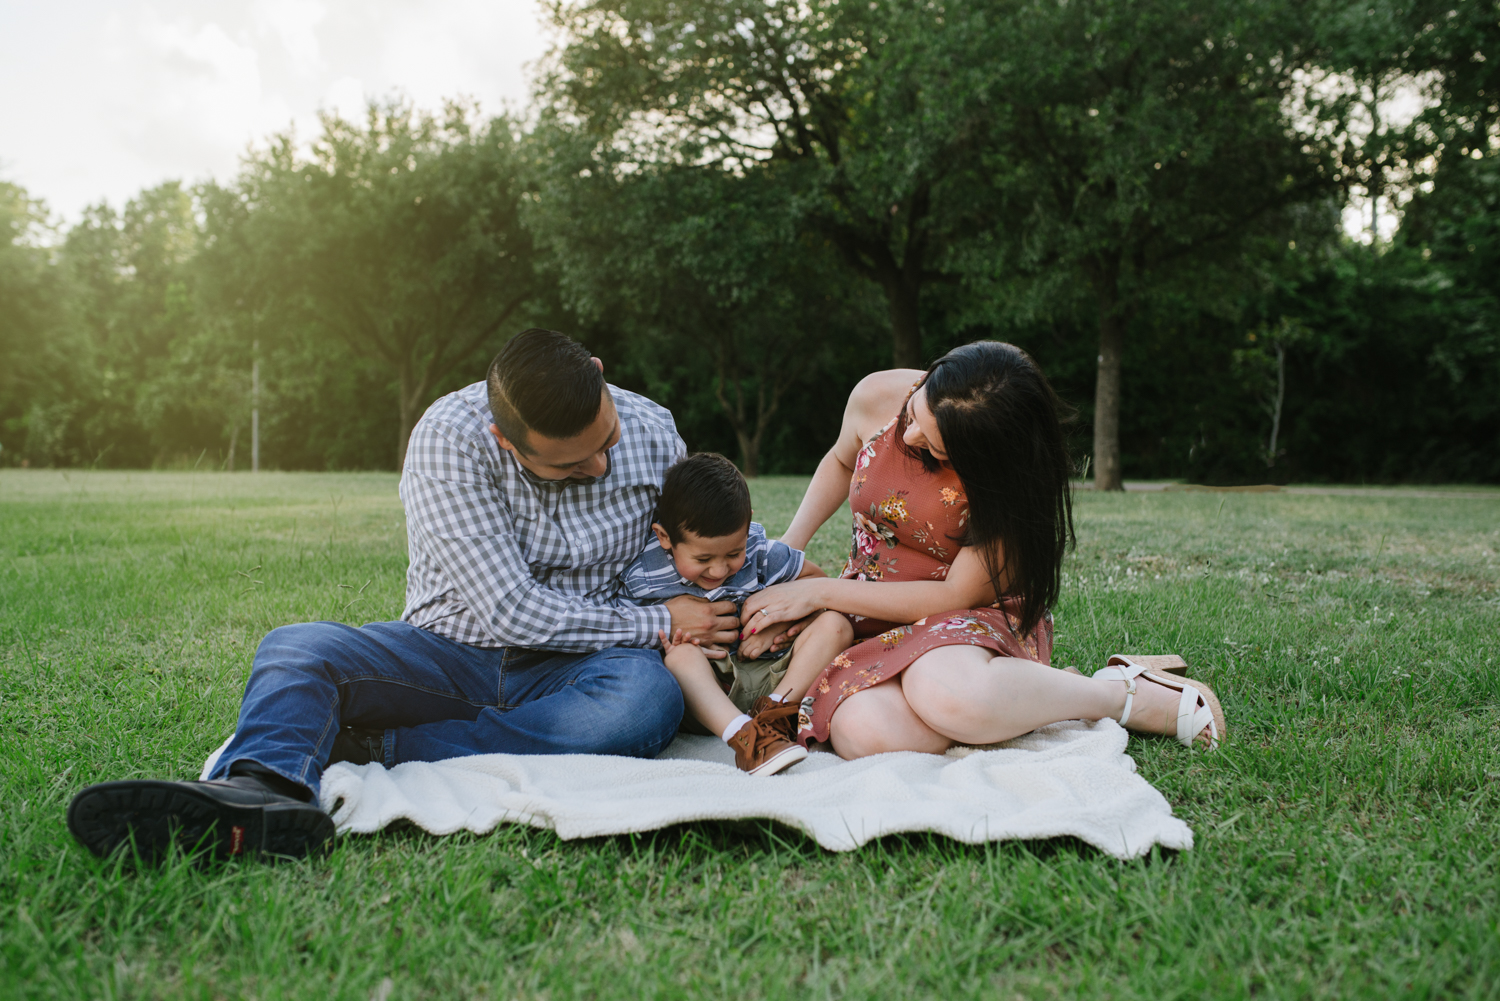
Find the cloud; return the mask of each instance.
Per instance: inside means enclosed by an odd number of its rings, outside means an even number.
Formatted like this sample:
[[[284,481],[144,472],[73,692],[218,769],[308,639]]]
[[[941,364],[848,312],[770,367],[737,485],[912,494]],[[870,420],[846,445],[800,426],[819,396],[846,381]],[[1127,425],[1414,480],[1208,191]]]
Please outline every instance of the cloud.
[[[425,107],[438,107],[445,97],[472,96],[488,110],[524,105],[529,89],[524,67],[546,48],[534,0],[128,0],[56,0],[49,4],[0,4],[0,88],[9,98],[0,104],[0,177],[23,184],[68,218],[102,197],[118,205],[142,188],[171,178],[189,181],[231,177],[246,146],[292,126],[304,137],[314,132],[320,107],[357,118],[367,98],[404,94]]]

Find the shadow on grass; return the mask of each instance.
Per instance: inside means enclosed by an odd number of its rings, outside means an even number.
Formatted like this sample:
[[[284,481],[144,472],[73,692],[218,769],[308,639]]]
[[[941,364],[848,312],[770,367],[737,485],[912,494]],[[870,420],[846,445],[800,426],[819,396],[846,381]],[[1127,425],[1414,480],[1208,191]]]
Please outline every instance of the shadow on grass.
[[[492,843],[526,850],[530,854],[608,850],[623,859],[642,860],[669,857],[689,864],[773,860],[782,864],[819,862],[842,856],[874,858],[886,861],[917,857],[947,861],[976,861],[1000,858],[1040,862],[1063,860],[1114,862],[1112,858],[1073,835],[1042,839],[1008,840],[969,844],[935,832],[906,832],[875,838],[851,852],[835,852],[822,848],[809,834],[769,818],[679,823],[649,832],[565,840],[550,830],[505,824],[482,836],[463,831],[452,835],[434,835],[403,819],[372,835],[344,835],[337,843],[354,848],[363,843],[421,850],[443,844]],[[1138,863],[1169,862],[1179,854],[1172,850],[1156,848]]]

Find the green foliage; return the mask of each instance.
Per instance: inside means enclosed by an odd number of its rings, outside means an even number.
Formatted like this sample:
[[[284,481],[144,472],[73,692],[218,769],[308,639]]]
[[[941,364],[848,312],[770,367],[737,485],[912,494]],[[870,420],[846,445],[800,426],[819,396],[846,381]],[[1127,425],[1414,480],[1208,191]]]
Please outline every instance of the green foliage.
[[[232,190],[211,189],[206,195],[213,244],[202,263],[214,277],[213,297],[225,315],[248,314],[285,363],[300,355],[318,367],[317,354],[335,343],[343,349],[335,362],[359,357],[396,383],[395,465],[400,466],[410,429],[437,392],[460,370],[466,382],[496,349],[518,312],[535,295],[530,236],[517,221],[520,192],[511,122],[501,117],[479,125],[471,109],[451,104],[441,118],[415,112],[406,104],[372,105],[363,126],[329,115],[308,159],[298,155],[291,135],[277,136],[267,148],[250,157]]]
[[[71,317],[51,242],[54,235],[45,206],[14,184],[0,182],[0,449],[50,457],[57,448],[58,426],[66,420],[47,404],[59,398],[59,386],[65,382]],[[12,456],[0,451],[0,463],[14,462]]]
[[[949,37],[965,27],[903,5],[698,0],[689,4],[652,0],[640,3],[556,3],[553,17],[570,39],[546,93],[555,112],[576,120],[601,149],[616,151],[630,166],[710,165],[736,177],[769,172],[794,226],[833,246],[852,273],[879,286],[886,299],[895,365],[922,366],[921,296],[925,286],[957,276],[944,268],[949,242],[993,225],[988,193],[977,169],[983,126],[974,120],[974,94],[964,92],[961,80],[936,89],[933,78],[943,77]]]
[[[749,472],[808,472],[832,438],[849,388],[872,369],[921,364],[980,336],[1008,339],[1029,350],[1080,414],[1075,449],[1106,487],[1118,475],[1215,481],[1500,479],[1497,153],[1500,149],[1500,25],[1492,1],[1322,0],[983,0],[957,5],[718,0],[558,0],[549,7],[562,34],[525,119],[486,119],[464,104],[426,115],[401,102],[372,105],[361,122],[326,117],[308,147],[283,134],[253,149],[236,177],[190,189],[170,181],[116,208],[96,205],[63,233],[22,189],[0,187],[0,465],[228,467],[247,464],[252,365],[259,360],[262,460],[270,468],[392,468],[415,418],[440,394],[477,379],[506,337],[533,323],[573,332],[604,360],[611,379],[670,406],[690,447],[734,453]],[[1373,193],[1403,216],[1395,237],[1367,247],[1344,236],[1341,211]],[[1404,87],[1427,103],[1410,126],[1384,120],[1381,101]],[[1304,331],[1266,346],[1268,331]]]
[[[640,389],[670,409],[690,429],[727,422],[732,446],[698,432],[693,445],[736,453],[747,475],[757,475],[773,421],[787,410],[804,420],[812,404],[822,425],[838,419],[843,395],[818,385],[831,372],[864,372],[878,366],[884,353],[869,331],[879,323],[861,289],[850,289],[827,242],[797,232],[777,181],[758,172],[738,177],[713,168],[627,169],[618,155],[582,150],[559,130],[543,129],[531,141],[548,154],[527,219],[544,240],[563,299],[586,328],[603,333],[613,362],[609,377]],[[818,461],[820,443],[808,442],[790,452],[781,441],[771,457],[771,471],[801,468]]]

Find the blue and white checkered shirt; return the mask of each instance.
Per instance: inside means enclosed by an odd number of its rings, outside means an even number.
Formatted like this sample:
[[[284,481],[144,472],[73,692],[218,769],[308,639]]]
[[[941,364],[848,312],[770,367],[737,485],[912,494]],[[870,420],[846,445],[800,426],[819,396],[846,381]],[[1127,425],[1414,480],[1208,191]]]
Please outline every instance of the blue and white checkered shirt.
[[[803,567],[805,554],[780,541],[769,541],[762,525],[751,521],[747,535],[744,565],[717,588],[706,590],[682,577],[677,571],[671,557],[653,533],[644,550],[622,574],[619,601],[623,603],[657,603],[682,595],[691,595],[713,601],[731,600],[741,604],[749,595],[773,584],[796,579]]]
[[[406,606],[402,620],[461,643],[487,648],[514,647],[585,652],[616,646],[657,646],[657,632],[671,629],[670,613],[665,607],[613,604],[620,572],[639,555],[648,537],[665,471],[687,453],[670,413],[644,397],[610,386],[621,424],[619,443],[609,450],[609,472],[592,481],[538,479],[499,446],[488,429],[492,421],[485,384],[481,381],[435,401],[413,429],[399,488],[407,516],[409,551]]]

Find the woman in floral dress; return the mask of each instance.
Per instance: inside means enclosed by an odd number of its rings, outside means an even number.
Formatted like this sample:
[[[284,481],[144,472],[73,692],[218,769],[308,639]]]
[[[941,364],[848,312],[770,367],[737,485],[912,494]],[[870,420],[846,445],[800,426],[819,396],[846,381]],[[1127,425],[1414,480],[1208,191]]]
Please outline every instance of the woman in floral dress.
[[[897,749],[941,753],[955,743],[980,744],[1005,740],[1059,720],[1115,718],[1132,729],[1176,735],[1187,746],[1214,746],[1225,731],[1217,700],[1207,686],[1127,661],[1088,678],[1050,668],[1052,625],[1049,610],[1059,596],[1062,558],[1073,538],[1068,461],[1061,424],[1062,405],[1034,362],[1020,348],[982,340],[954,350],[923,372],[897,369],[868,376],[852,392],[839,438],[820,465],[783,540],[800,550],[847,496],[854,520],[851,554],[840,578],[809,579],[777,585],[752,596],[744,606],[744,635],[829,608],[850,616],[860,643],[835,658],[803,699],[797,738],[827,742],[846,759]]]

